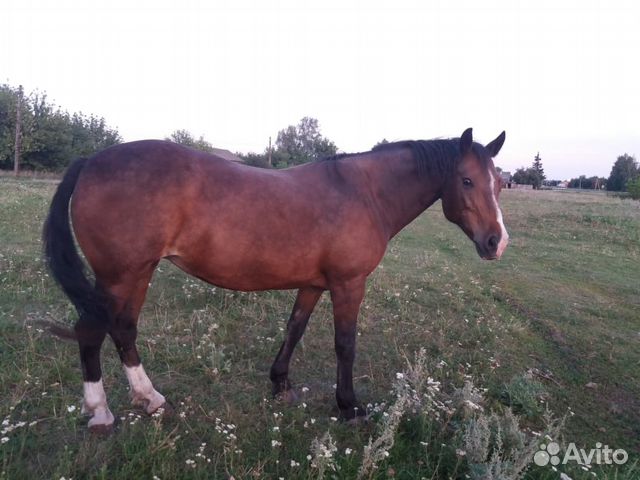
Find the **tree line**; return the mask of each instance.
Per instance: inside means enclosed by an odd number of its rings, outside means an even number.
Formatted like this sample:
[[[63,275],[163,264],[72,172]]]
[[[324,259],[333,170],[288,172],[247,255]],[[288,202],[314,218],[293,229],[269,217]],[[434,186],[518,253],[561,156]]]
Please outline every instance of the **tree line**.
[[[49,102],[45,93],[35,92],[25,95],[21,87],[15,88],[4,84],[0,86],[0,169],[13,169],[18,149],[19,167],[26,170],[59,171],[63,169],[75,158],[88,155],[122,141],[117,130],[108,126],[104,118],[93,115],[85,115],[81,113],[70,113]]]
[[[640,198],[640,167],[634,157],[625,153],[617,158],[612,167],[611,173],[608,178],[595,176],[588,177],[585,175],[570,179],[568,183],[568,188],[592,189],[606,189],[610,191],[621,192],[627,192],[634,198]],[[531,185],[536,189],[546,186],[556,186],[561,183],[559,180],[547,180],[542,165],[542,161],[539,153],[537,153],[530,168],[519,167],[512,176],[512,180],[518,184]]]
[[[282,168],[301,164],[337,154],[338,149],[334,142],[325,137],[321,133],[318,120],[310,117],[304,117],[295,125],[291,125],[278,132],[274,146],[267,146],[262,153],[239,154],[247,163],[258,166],[267,167]]]
[[[542,161],[538,152],[535,156],[531,167],[525,169],[524,167],[518,168],[512,176],[512,180],[516,183],[524,185],[532,185],[534,189],[540,189],[546,178],[542,164]]]
[[[291,125],[279,131],[276,138],[275,144],[266,146],[262,153],[246,153],[236,152],[236,156],[240,157],[246,164],[266,168],[284,168],[309,162],[337,154],[336,144],[321,134],[318,120],[310,117],[304,117],[295,125]],[[201,135],[198,139],[186,130],[176,130],[164,139],[207,152],[212,152],[215,147]]]
[[[2,84],[0,88],[0,169],[7,170],[14,169],[14,162],[18,156],[20,170],[61,172],[75,158],[89,155],[123,141],[116,128],[109,127],[103,117],[68,112],[50,102],[45,93],[35,92],[25,95],[21,88]],[[336,144],[321,134],[318,119],[304,116],[296,125],[291,125],[279,131],[274,146],[269,145],[262,153],[237,153],[247,164],[268,168],[282,168],[300,164],[337,154]],[[213,145],[202,136],[196,138],[188,130],[174,130],[166,139],[181,144],[209,152],[214,150]]]
[[[122,141],[117,129],[109,127],[104,118],[80,113],[70,113],[49,102],[45,93],[35,92],[25,96],[21,87],[15,88],[3,83],[0,87],[0,169],[13,169],[17,150],[21,168],[29,170],[61,171],[75,158],[89,155]],[[338,149],[335,143],[322,135],[318,120],[311,117],[304,117],[295,125],[288,126],[278,132],[274,145],[269,144],[261,153],[235,153],[248,164],[265,168],[283,168],[308,162],[336,154]],[[640,168],[634,157],[625,154],[618,157],[608,178],[582,175],[569,181],[569,188],[599,189],[605,187],[611,191],[627,191],[635,198],[640,198]],[[559,181],[547,180],[539,152],[535,156],[530,167],[519,167],[512,176],[513,181],[520,184],[528,184],[537,189],[544,185],[555,186]],[[176,130],[165,139],[209,152],[215,148],[202,136],[196,138],[186,130]],[[384,139],[378,143],[387,143]]]

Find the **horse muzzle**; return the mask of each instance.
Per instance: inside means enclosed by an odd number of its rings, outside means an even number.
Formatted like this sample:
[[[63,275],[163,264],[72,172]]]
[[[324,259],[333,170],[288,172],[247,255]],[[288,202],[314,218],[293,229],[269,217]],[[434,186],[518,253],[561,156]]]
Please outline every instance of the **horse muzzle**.
[[[489,234],[478,240],[473,240],[477,251],[480,257],[485,260],[495,260],[501,257],[508,244],[509,238],[508,234],[504,233],[505,234]]]

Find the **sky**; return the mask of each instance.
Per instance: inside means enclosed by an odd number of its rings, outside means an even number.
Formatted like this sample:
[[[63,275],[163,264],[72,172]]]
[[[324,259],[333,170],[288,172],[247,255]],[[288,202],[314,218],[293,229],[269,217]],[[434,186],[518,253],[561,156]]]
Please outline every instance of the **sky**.
[[[457,137],[468,127],[473,127],[475,140],[486,144],[506,129],[507,140],[495,163],[507,171],[529,165],[539,151],[548,179],[567,179],[582,174],[608,176],[615,158],[624,153],[640,155],[640,89],[637,82],[640,71],[640,2],[630,1],[517,1],[378,1],[325,0],[321,1],[69,0],[3,0],[0,6],[0,82],[46,92],[49,100],[65,109],[103,116],[127,141],[165,137],[177,129],[185,129],[218,147],[241,152],[262,152],[278,131],[306,116],[318,118],[322,132],[344,152],[366,151],[383,138],[394,140]]]

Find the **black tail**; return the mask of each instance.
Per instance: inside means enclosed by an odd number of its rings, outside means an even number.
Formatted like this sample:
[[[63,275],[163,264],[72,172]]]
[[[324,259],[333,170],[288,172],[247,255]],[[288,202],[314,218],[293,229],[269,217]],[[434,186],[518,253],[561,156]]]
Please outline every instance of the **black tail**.
[[[91,328],[107,330],[110,318],[108,298],[102,293],[97,290],[85,274],[85,266],[76,249],[69,219],[69,203],[80,173],[87,159],[83,158],[75,161],[67,170],[53,197],[48,216],[44,224],[43,235],[44,252],[47,264],[54,278],[60,285],[75,307],[81,319],[92,324]],[[60,336],[75,335],[71,332],[54,326],[50,331]]]

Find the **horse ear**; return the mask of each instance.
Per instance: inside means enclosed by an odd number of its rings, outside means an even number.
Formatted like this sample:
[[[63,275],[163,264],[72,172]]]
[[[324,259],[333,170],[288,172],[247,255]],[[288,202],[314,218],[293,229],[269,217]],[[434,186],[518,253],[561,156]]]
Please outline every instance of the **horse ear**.
[[[467,154],[470,150],[473,142],[472,133],[472,128],[467,128],[463,133],[460,139],[460,152],[463,156]]]
[[[503,145],[506,137],[505,130],[494,140],[486,145],[485,149],[487,150],[491,157],[497,156]]]

